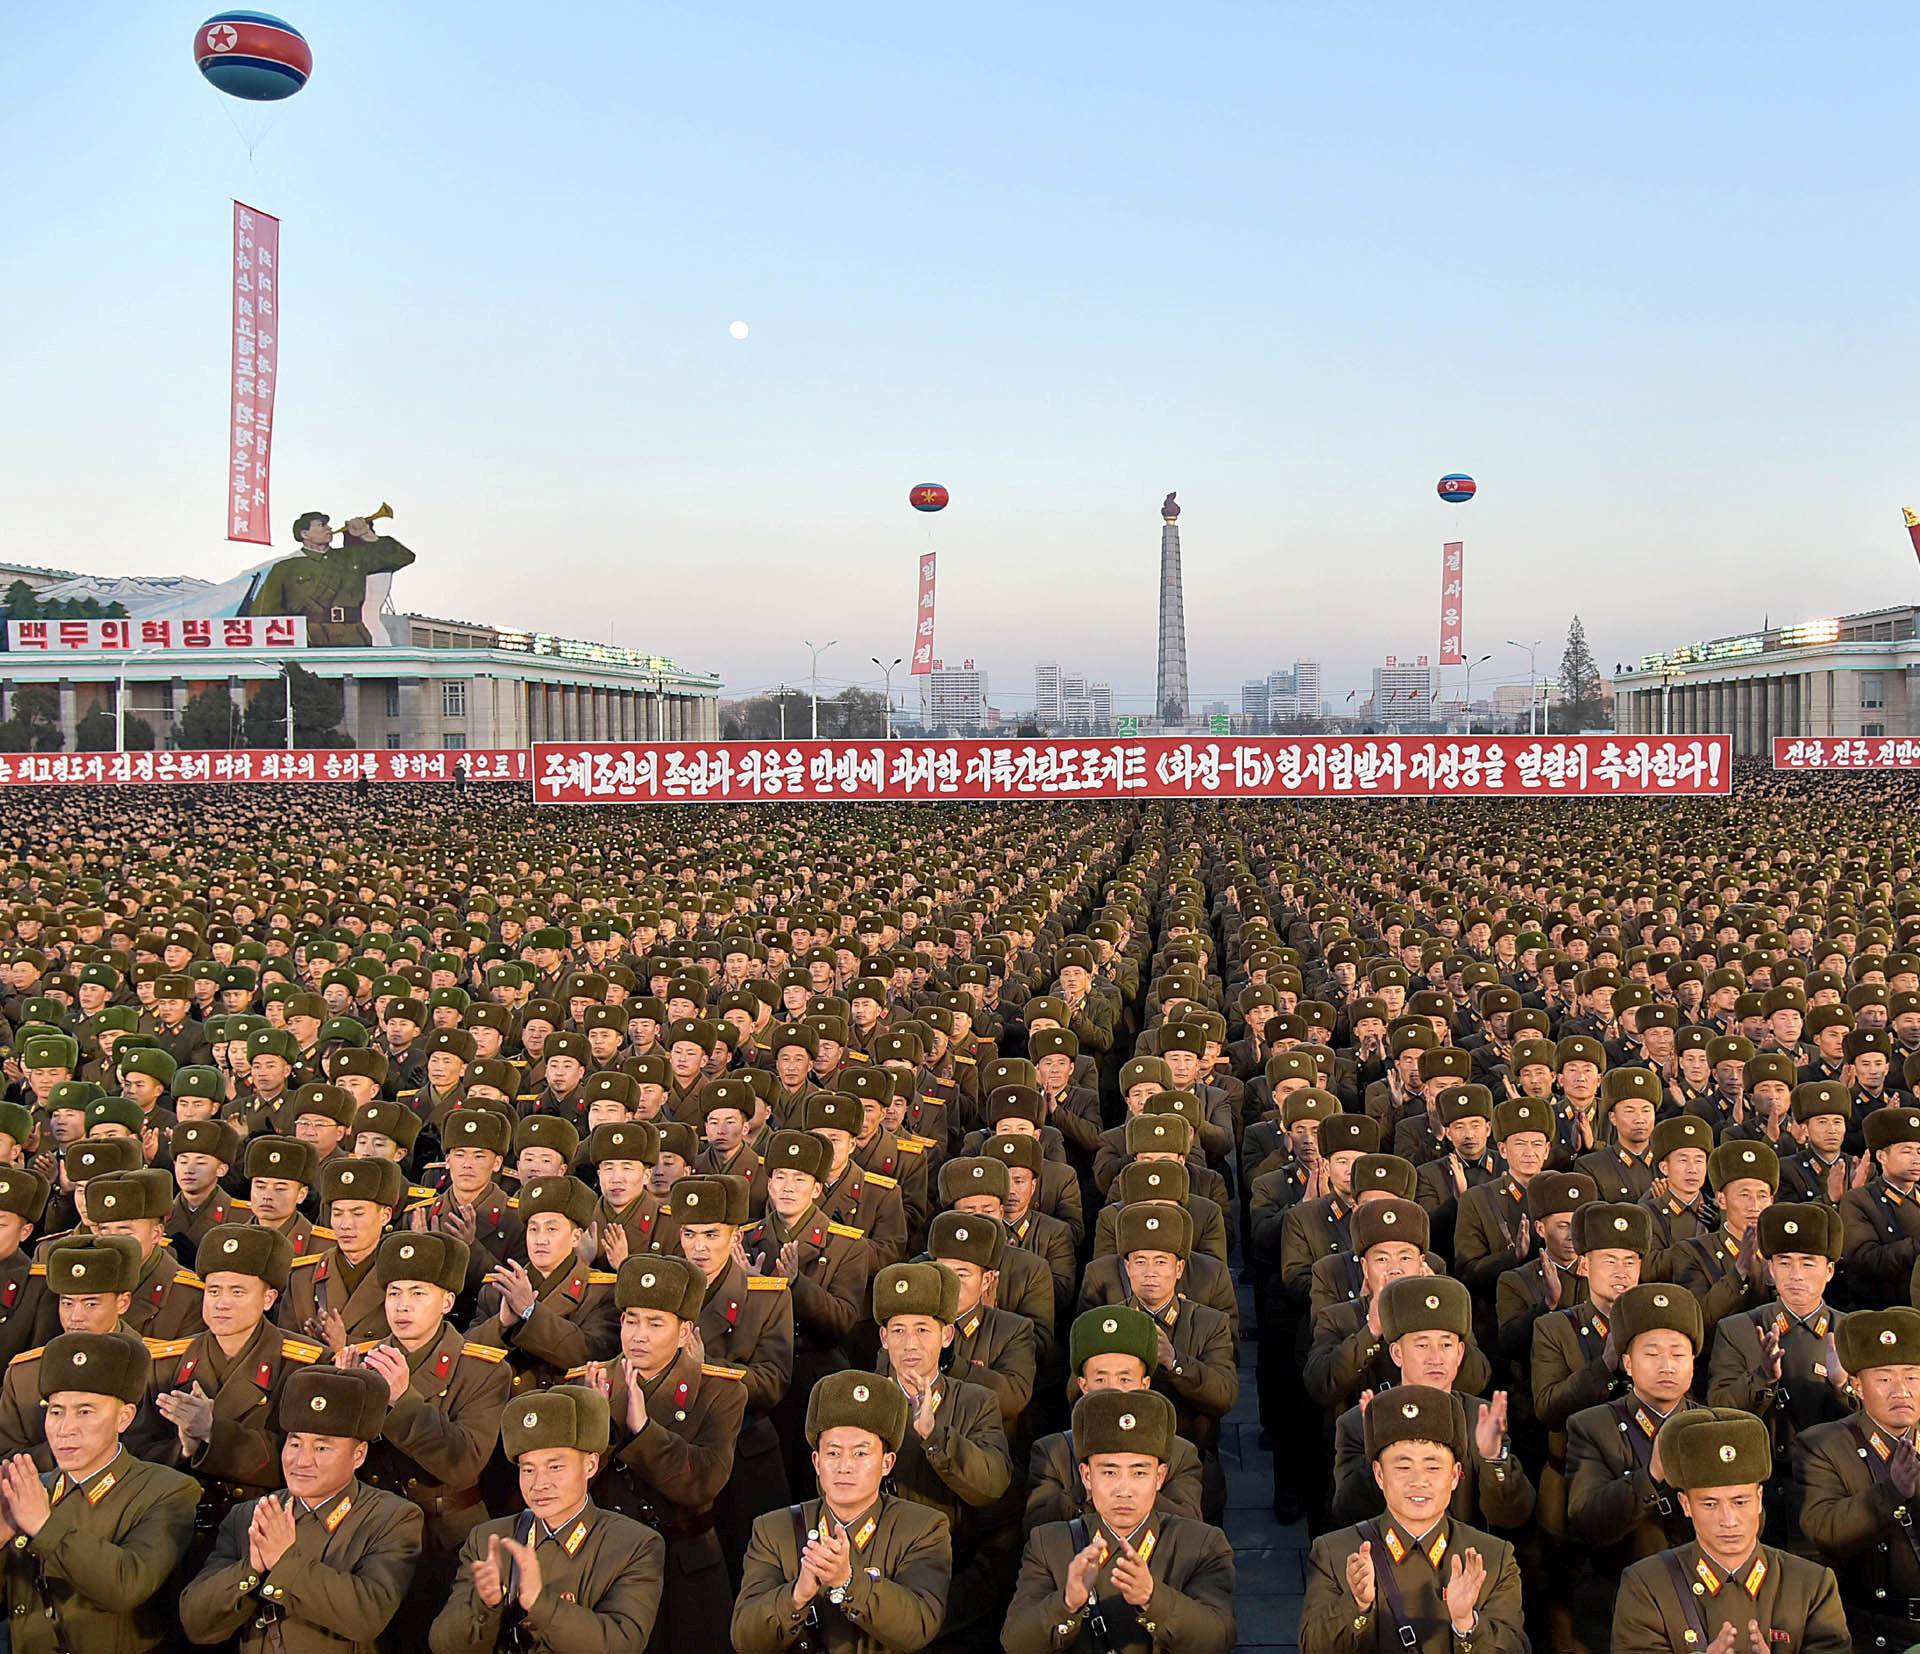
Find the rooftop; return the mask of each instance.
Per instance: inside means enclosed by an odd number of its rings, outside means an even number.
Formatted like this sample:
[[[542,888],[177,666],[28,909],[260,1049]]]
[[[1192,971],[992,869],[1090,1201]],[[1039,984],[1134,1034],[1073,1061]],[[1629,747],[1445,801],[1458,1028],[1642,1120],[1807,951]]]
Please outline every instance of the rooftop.
[[[1734,660],[1744,657],[1830,647],[1839,644],[1914,640],[1920,605],[1899,605],[1871,611],[1728,636],[1641,656],[1638,671],[1655,671],[1669,667]]]

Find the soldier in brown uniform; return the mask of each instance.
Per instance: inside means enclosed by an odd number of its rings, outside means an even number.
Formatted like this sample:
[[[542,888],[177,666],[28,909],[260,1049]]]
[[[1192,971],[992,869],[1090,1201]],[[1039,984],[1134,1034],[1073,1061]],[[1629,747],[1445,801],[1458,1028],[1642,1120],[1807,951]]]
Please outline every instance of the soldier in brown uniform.
[[[141,1335],[161,1339],[175,1339],[202,1331],[200,1277],[182,1266],[166,1242],[165,1221],[173,1199],[172,1181],[165,1171],[145,1170],[93,1179],[88,1191],[88,1210],[96,1231],[103,1235],[123,1235],[136,1241],[142,1252],[141,1270],[125,1317],[130,1328]]]
[[[770,1138],[766,1154],[769,1177],[766,1215],[740,1232],[740,1247],[753,1275],[781,1275],[789,1284],[795,1330],[792,1378],[772,1417],[786,1459],[789,1487],[804,1486],[808,1459],[800,1449],[807,1402],[818,1379],[847,1366],[846,1348],[869,1313],[870,1250],[860,1232],[829,1221],[816,1204],[831,1156],[825,1140],[810,1131],[780,1131]]]
[[[1569,1646],[1591,1651],[1606,1647],[1615,1591],[1624,1568],[1683,1539],[1686,1522],[1659,1452],[1659,1433],[1666,1420],[1689,1406],[1702,1332],[1698,1301],[1677,1286],[1649,1282],[1623,1293],[1615,1302],[1610,1333],[1630,1386],[1616,1399],[1576,1412],[1567,1422],[1567,1544],[1560,1553],[1568,1572],[1563,1597],[1571,1623]]]
[[[738,1238],[748,1219],[748,1185],[734,1177],[688,1177],[675,1187],[681,1253],[702,1277],[702,1301],[697,1318],[697,1335],[706,1358],[740,1371],[746,1407],[735,1446],[731,1474],[715,1501],[714,1512],[730,1577],[737,1574],[754,1519],[787,1502],[786,1469],[770,1416],[791,1382],[794,1360],[794,1320],[791,1287],[785,1276],[751,1274]]]
[[[237,1223],[213,1227],[204,1238],[203,1309],[208,1327],[193,1338],[149,1345],[154,1357],[142,1415],[135,1428],[140,1456],[184,1470],[200,1478],[204,1490],[196,1516],[197,1552],[203,1555],[228,1510],[279,1485],[281,1440],[276,1423],[278,1405],[289,1377],[322,1357],[320,1345],[286,1335],[267,1318],[276,1299],[286,1290],[293,1254],[284,1236],[257,1226]]]
[[[740,1654],[782,1654],[802,1640],[827,1654],[911,1654],[933,1642],[946,1615],[953,1564],[951,1535],[940,1513],[884,1489],[909,1426],[910,1403],[897,1382],[867,1372],[845,1371],[822,1378],[808,1401],[805,1433],[822,1496],[760,1517],[755,1523],[731,1620],[732,1647]]]
[[[421,1549],[421,1513],[411,1503],[362,1480],[359,1473],[381,1433],[387,1410],[387,1386],[372,1372],[305,1368],[288,1380],[274,1421],[283,1441],[279,1456],[286,1493],[249,1500],[224,1517],[210,1558],[179,1599],[181,1627],[197,1643],[233,1639],[239,1654],[320,1654],[323,1650],[367,1654],[387,1645],[384,1637],[413,1581]]]
[[[1610,1648],[1617,1654],[1719,1654],[1781,1648],[1800,1654],[1846,1654],[1854,1646],[1833,1572],[1818,1563],[1760,1542],[1765,1510],[1761,1491],[1773,1469],[1766,1425],[1750,1415],[1729,1409],[1696,1409],[1662,1426],[1657,1445],[1693,1534],[1687,1542],[1634,1563],[1623,1576],[1613,1611]]]
[[[49,1468],[15,1457],[0,1469],[0,1531],[10,1645],[15,1654],[139,1654],[177,1646],[172,1599],[164,1588],[185,1554],[192,1534],[197,1482],[178,1470],[136,1459],[120,1442],[144,1393],[150,1359],[138,1338],[122,1333],[66,1333],[53,1340],[37,1363],[38,1397],[44,1402]]]
[[[580,1240],[592,1216],[596,1197],[577,1179],[559,1176],[526,1184],[519,1201],[519,1214],[525,1225],[526,1264],[510,1258],[489,1272],[469,1334],[473,1341],[507,1349],[515,1394],[561,1382],[571,1369],[611,1357],[619,1344],[612,1272],[593,1270],[581,1257]]]
[[[864,1170],[852,1160],[852,1147],[864,1123],[861,1097],[841,1088],[832,1092],[817,1092],[802,1106],[805,1129],[822,1138],[831,1151],[818,1204],[829,1219],[859,1231],[867,1240],[875,1269],[902,1259],[906,1244],[905,1210],[896,1181],[891,1178]],[[866,1078],[843,1077],[844,1086],[876,1084],[868,1069],[860,1072]]]
[[[1657,1177],[1642,1201],[1653,1221],[1654,1249],[1646,1270],[1650,1279],[1671,1279],[1680,1246],[1694,1236],[1710,1232],[1720,1218],[1711,1195],[1706,1192],[1709,1159],[1715,1145],[1712,1127],[1705,1119],[1691,1113],[1660,1120],[1649,1145]]]
[[[665,1545],[650,1528],[594,1503],[590,1491],[607,1453],[611,1430],[607,1399],[589,1387],[565,1384],[512,1399],[502,1419],[502,1446],[516,1466],[524,1509],[514,1516],[489,1520],[472,1530],[462,1550],[459,1578],[431,1629],[432,1654],[475,1654],[508,1645],[555,1650],[641,1650],[652,1634],[664,1585]]]
[[[457,1553],[474,1526],[487,1517],[478,1483],[498,1438],[500,1417],[508,1396],[510,1377],[501,1349],[468,1341],[448,1318],[465,1281],[465,1246],[441,1234],[385,1236],[376,1259],[376,1275],[383,1293],[385,1337],[347,1349],[339,1364],[375,1373],[387,1389],[387,1416],[363,1470],[366,1482],[415,1503],[425,1519],[417,1584],[395,1621],[399,1647],[414,1632],[424,1633],[453,1578]]]
[[[524,1225],[517,1200],[506,1193],[497,1180],[512,1137],[512,1123],[503,1115],[482,1107],[462,1107],[449,1113],[441,1131],[449,1175],[446,1187],[434,1199],[417,1203],[407,1211],[408,1225],[417,1232],[440,1232],[468,1246],[468,1292],[476,1295],[490,1268],[523,1252]]]
[[[663,1216],[664,1201],[650,1187],[650,1174],[659,1157],[659,1130],[649,1121],[631,1121],[597,1126],[583,1144],[582,1158],[593,1167],[600,1195],[589,1226],[599,1238],[600,1257],[614,1267],[631,1255],[668,1250],[662,1240],[671,1236],[673,1223]]]
[[[1866,1146],[1875,1164],[1875,1173],[1863,1187],[1849,1188],[1839,1203],[1844,1229],[1844,1270],[1853,1301],[1875,1308],[1905,1301],[1916,1262],[1920,1262],[1920,1108],[1882,1107],[1867,1115],[1864,1125]]]
[[[199,1242],[209,1228],[232,1221],[246,1222],[248,1210],[246,1203],[227,1193],[222,1183],[240,1159],[242,1145],[238,1134],[228,1121],[211,1120],[175,1125],[170,1135],[170,1157],[177,1193],[165,1223],[167,1235],[182,1258],[192,1265]]]
[[[953,1378],[985,1387],[995,1395],[1009,1442],[1023,1449],[1029,1434],[1023,1422],[1034,1397],[1037,1358],[1033,1323],[1014,1310],[995,1307],[1000,1265],[1007,1249],[1004,1225],[990,1216],[945,1211],[933,1220],[927,1238],[927,1255],[953,1275],[959,1288],[945,1368]]]
[[[578,1376],[610,1399],[611,1433],[608,1455],[594,1486],[598,1503],[644,1522],[666,1540],[666,1575],[660,1613],[649,1647],[661,1654],[698,1654],[726,1643],[731,1588],[716,1532],[713,1503],[729,1478],[747,1401],[742,1368],[703,1362],[697,1321],[704,1289],[702,1274],[683,1258],[642,1255],[623,1264],[615,1290],[620,1313],[620,1356],[612,1362],[590,1363]]]
[[[128,1238],[80,1235],[63,1242],[51,1251],[41,1268],[57,1314],[52,1332],[120,1333],[137,1338],[124,1319],[139,1272],[138,1244]],[[54,1463],[45,1439],[38,1371],[44,1348],[34,1346],[10,1358],[0,1389],[0,1458],[28,1452],[43,1469]]]
[[[1920,1554],[1910,1508],[1920,1491],[1920,1457],[1914,1449],[1914,1429],[1920,1421],[1920,1314],[1904,1307],[1851,1314],[1838,1327],[1837,1358],[1859,1399],[1859,1411],[1811,1425],[1799,1434],[1793,1450],[1796,1528],[1836,1574],[1854,1644],[1858,1649],[1905,1649],[1920,1641]]]
[[[1452,1518],[1448,1508],[1466,1456],[1462,1417],[1452,1393],[1416,1386],[1399,1386],[1375,1398],[1366,1415],[1366,1450],[1384,1499],[1385,1516],[1321,1536],[1311,1548],[1299,1635],[1301,1654],[1351,1654],[1411,1650],[1427,1654],[1523,1654],[1529,1645],[1522,1626],[1520,1576],[1509,1543]]]
[[[748,1183],[751,1209],[757,1210],[765,1206],[765,1165],[747,1138],[747,1129],[760,1105],[752,1079],[731,1075],[712,1080],[702,1091],[700,1101],[704,1142],[695,1163],[695,1172],[707,1176],[738,1176]],[[889,1171],[889,1167],[868,1165],[868,1170]]]
[[[1045,1324],[1044,1341],[1051,1348],[1058,1317],[1071,1310],[1079,1271],[1076,1242],[1065,1220],[1037,1210],[1032,1203],[1041,1177],[1042,1162],[1038,1140],[1030,1137],[995,1135],[982,1144],[981,1158],[999,1162],[1006,1168],[1007,1192],[1002,1201],[1002,1217],[1007,1226],[1010,1247],[1033,1254],[1043,1261],[1055,1287],[1056,1317]],[[1003,1264],[1003,1282],[1011,1271]]]
[[[333,1239],[331,1231],[312,1223],[300,1209],[318,1178],[318,1155],[313,1147],[292,1137],[257,1136],[246,1145],[243,1168],[249,1182],[248,1221],[286,1234],[296,1259],[318,1252]]]
[[[50,1333],[57,1316],[46,1286],[45,1265],[34,1263],[29,1248],[49,1202],[51,1187],[46,1178],[23,1166],[0,1167],[0,1366]]]
[[[333,1241],[296,1259],[275,1320],[327,1346],[336,1357],[350,1345],[363,1345],[384,1338],[383,1291],[374,1263],[391,1214],[403,1195],[406,1182],[399,1166],[390,1160],[340,1156],[328,1162],[319,1172],[319,1191]]]
[[[1168,1513],[1159,1499],[1177,1437],[1172,1405],[1153,1392],[1104,1391],[1085,1396],[1074,1406],[1072,1434],[1078,1473],[1091,1513],[1040,1526],[1028,1538],[1001,1645],[1012,1654],[1042,1654],[1065,1649],[1145,1651],[1164,1648],[1223,1654],[1235,1644],[1233,1552],[1224,1534],[1203,1522]]]

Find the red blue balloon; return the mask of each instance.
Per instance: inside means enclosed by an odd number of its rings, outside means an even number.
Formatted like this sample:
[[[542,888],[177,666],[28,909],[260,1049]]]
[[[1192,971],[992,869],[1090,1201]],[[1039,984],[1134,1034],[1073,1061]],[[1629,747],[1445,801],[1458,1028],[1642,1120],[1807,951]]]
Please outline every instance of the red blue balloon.
[[[1449,503],[1463,503],[1470,500],[1475,496],[1477,485],[1470,475],[1454,473],[1442,477],[1437,486],[1438,498]]]
[[[304,87],[312,72],[312,55],[306,40],[294,26],[271,14],[249,10],[230,10],[219,12],[202,23],[195,37],[195,62],[206,80],[224,94],[247,101],[270,102],[290,98]]]
[[[950,498],[948,489],[944,485],[934,484],[920,484],[910,490],[909,500],[914,509],[924,512],[937,512],[947,507]]]

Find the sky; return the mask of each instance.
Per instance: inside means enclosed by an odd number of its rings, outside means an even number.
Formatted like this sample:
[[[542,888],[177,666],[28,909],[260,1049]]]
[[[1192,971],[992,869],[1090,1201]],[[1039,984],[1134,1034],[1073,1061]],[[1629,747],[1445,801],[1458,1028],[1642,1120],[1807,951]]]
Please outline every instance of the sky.
[[[1527,677],[1517,639],[1553,661],[1577,611],[1602,667],[1682,642],[1913,599],[1919,583],[1899,509],[1920,502],[1913,76],[1920,16],[1912,7],[1592,6],[977,3],[945,14],[894,6],[530,6],[288,0],[316,60],[306,91],[268,110],[221,98],[191,61],[204,6],[109,1],[11,9],[1,59],[0,558],[101,573],[233,574],[263,553],[224,541],[230,198],[282,217],[282,357],[272,504],[280,550],[304,508],[344,517],[387,500],[418,563],[394,582],[400,608],[615,641],[722,674],[729,696],[804,679],[817,642],[823,687],[880,683],[871,659],[910,655],[918,553],[939,550],[938,654],[984,666],[1003,709],[1028,707],[1038,658],[1112,681],[1120,711],[1152,704],[1161,497],[1179,491],[1192,697],[1237,701],[1241,679],[1312,656],[1336,702],[1387,655],[1436,654],[1440,544],[1463,538],[1475,690]],[[1458,511],[1436,499],[1435,479],[1462,470],[1481,492]],[[947,484],[947,512],[913,513],[911,485]]]

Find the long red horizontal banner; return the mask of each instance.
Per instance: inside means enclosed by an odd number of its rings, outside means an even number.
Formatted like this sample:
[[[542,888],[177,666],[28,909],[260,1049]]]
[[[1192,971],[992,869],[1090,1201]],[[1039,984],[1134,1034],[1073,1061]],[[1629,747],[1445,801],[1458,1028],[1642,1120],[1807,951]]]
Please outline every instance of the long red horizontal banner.
[[[842,801],[980,801],[1059,798],[1111,799],[1396,796],[1606,796],[1724,794],[1730,791],[1730,737],[1527,736],[1444,738],[1400,736],[1216,739],[1169,737],[1140,739],[587,743],[539,743],[534,748],[534,792],[539,803]]]
[[[1777,737],[1773,738],[1773,767],[1777,770],[1884,770],[1920,768],[1920,739],[1872,737],[1854,738],[1825,738]]]
[[[129,785],[353,782],[361,778],[382,782],[454,782],[456,766],[464,764],[469,781],[526,781],[530,773],[530,754],[526,748],[456,750],[430,749],[265,749],[0,755],[0,785]]]

